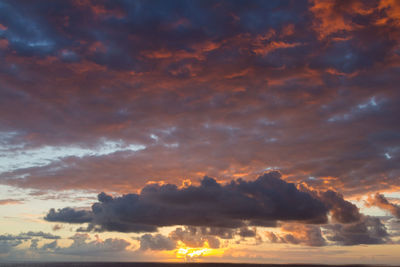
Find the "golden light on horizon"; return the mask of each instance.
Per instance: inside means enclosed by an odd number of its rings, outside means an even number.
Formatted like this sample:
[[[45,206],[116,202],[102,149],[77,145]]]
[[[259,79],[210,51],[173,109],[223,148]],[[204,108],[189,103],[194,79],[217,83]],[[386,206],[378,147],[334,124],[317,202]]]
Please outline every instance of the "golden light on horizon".
[[[203,247],[189,247],[187,246],[183,243],[179,242],[179,247],[175,250],[173,252],[175,255],[176,259],[182,259],[185,261],[194,261],[198,259],[198,258],[205,257],[223,255],[224,250],[219,248],[217,249],[210,248],[207,242],[205,242]]]

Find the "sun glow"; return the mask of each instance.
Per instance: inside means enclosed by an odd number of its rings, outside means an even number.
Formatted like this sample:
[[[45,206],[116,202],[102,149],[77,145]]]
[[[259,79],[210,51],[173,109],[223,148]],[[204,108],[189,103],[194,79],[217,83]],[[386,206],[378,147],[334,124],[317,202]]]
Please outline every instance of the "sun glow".
[[[178,249],[177,248],[174,252],[177,259],[182,259],[185,261],[193,261],[201,257],[213,256],[222,255],[224,250],[220,249],[215,249],[209,248],[207,243],[205,243],[205,247],[196,247],[198,248],[186,247],[182,242],[181,245]]]

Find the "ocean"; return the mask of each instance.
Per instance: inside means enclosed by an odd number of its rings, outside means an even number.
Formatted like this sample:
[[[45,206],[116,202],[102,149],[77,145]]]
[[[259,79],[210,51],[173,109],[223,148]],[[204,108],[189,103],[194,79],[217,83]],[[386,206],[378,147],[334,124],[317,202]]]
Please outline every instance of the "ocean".
[[[29,262],[17,263],[0,263],[0,266],[9,267],[68,267],[125,267],[292,267],[314,267],[318,266],[337,267],[352,267],[371,266],[369,267],[388,266],[386,265],[333,265],[311,264],[244,264],[222,263],[161,263],[139,262]]]

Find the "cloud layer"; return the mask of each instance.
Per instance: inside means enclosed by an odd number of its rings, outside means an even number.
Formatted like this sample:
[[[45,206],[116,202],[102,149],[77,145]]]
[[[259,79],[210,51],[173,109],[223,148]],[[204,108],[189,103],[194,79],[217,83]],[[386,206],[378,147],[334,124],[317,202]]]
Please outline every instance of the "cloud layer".
[[[148,180],[165,180],[174,184],[185,178],[200,178],[207,175],[229,180],[233,177],[255,178],[269,168],[279,169],[290,180],[302,181],[313,187],[322,189],[335,188],[345,194],[360,194],[382,190],[396,190],[399,186],[399,121],[398,117],[400,96],[396,86],[399,82],[399,32],[398,3],[394,1],[268,1],[224,1],[217,4],[212,1],[171,1],[168,5],[161,1],[65,1],[58,3],[42,0],[39,4],[27,2],[1,1],[0,26],[0,60],[5,63],[0,67],[0,126],[2,159],[11,160],[0,176],[0,183],[26,188],[47,189],[78,189],[111,190],[126,194],[144,186]],[[45,149],[66,151],[44,161],[21,157],[22,152],[41,159]],[[80,152],[101,150],[108,142],[120,143],[120,149],[101,154]],[[132,145],[141,146],[141,151],[124,149]]]

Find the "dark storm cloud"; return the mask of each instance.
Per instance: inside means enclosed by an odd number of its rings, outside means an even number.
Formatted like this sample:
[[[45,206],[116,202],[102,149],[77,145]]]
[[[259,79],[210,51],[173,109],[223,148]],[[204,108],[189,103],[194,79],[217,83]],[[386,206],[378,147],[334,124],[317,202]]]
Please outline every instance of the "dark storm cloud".
[[[218,184],[214,178],[204,177],[199,186],[190,186],[179,189],[176,185],[168,184],[163,185],[155,184],[147,185],[142,189],[140,194],[129,194],[114,198],[103,193],[99,195],[99,202],[92,205],[92,211],[77,211],[71,208],[65,208],[57,211],[51,209],[44,219],[51,221],[78,223],[90,222],[89,229],[128,232],[138,232],[155,231],[157,227],[179,225],[203,226],[214,227],[236,228],[257,222],[262,225],[268,224],[272,221],[286,221],[325,222],[328,209],[322,202],[305,192],[298,191],[295,186],[282,180],[279,172],[269,172],[253,181],[234,180],[224,185]]]
[[[392,115],[400,113],[399,74],[399,32],[398,3],[382,1],[196,1],[92,1],[0,1],[0,20],[0,123],[1,147],[8,159],[37,148],[80,147],[94,149],[104,145],[104,140],[143,145],[146,149],[98,155],[53,158],[46,164],[5,170],[0,175],[0,183],[28,188],[64,190],[73,189],[107,190],[122,193],[133,192],[151,180],[178,183],[184,178],[196,179],[207,175],[227,180],[237,177],[251,179],[270,169],[279,169],[288,181],[305,183],[317,190],[325,191],[332,188],[346,195],[362,194],[396,188],[400,185],[398,159],[400,155],[399,117]],[[347,212],[338,222],[357,219],[357,214],[351,205],[342,203]],[[79,213],[73,221],[89,221],[86,215]],[[342,208],[331,203],[332,211]],[[274,223],[258,220],[257,224]]]

